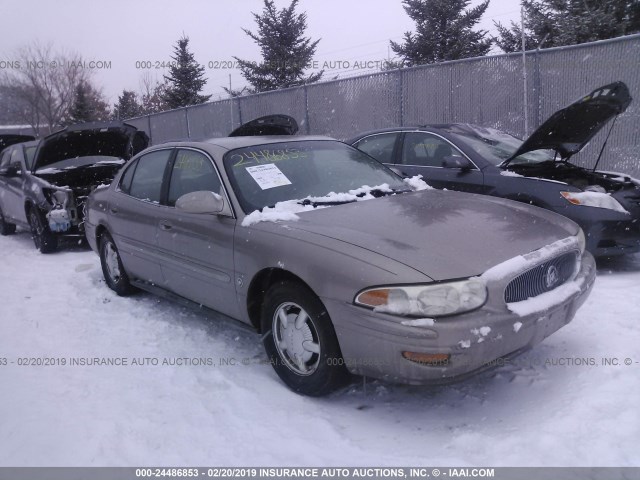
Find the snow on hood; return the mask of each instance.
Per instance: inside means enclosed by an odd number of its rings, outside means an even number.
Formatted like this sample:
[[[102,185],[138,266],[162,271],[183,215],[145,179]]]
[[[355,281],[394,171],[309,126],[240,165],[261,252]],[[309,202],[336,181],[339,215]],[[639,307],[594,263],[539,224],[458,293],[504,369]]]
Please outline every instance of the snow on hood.
[[[387,183],[372,187],[365,186],[342,193],[331,192],[325,196],[319,197],[307,197],[303,199],[296,199],[283,202],[279,202],[273,207],[266,207],[261,211],[257,210],[246,216],[241,223],[242,226],[247,227],[260,222],[298,221],[299,217],[296,213],[315,210],[318,208],[326,208],[331,205],[317,205],[319,204],[333,202],[353,202],[369,200],[377,198],[370,193],[375,190],[389,193],[393,192]],[[414,191],[419,191],[433,188],[423,181],[421,174],[404,180]]]
[[[377,198],[370,194],[372,190],[379,190],[383,192],[392,192],[387,183],[373,187],[365,186],[343,193],[338,193],[332,192],[322,197],[310,197],[282,202],[278,202],[272,207],[266,207],[251,213],[242,219],[242,226],[247,227],[262,222],[279,222],[284,221],[295,222],[301,218],[295,213],[306,212],[320,208],[326,208],[331,205],[312,205],[314,204],[332,202],[356,202],[364,200],[371,200]]]
[[[546,149],[557,151],[564,160],[582,150],[591,139],[614,117],[624,112],[632,101],[628,88],[623,82],[615,82],[598,88],[567,107],[557,111],[538,128],[518,149],[510,158],[505,161],[505,165],[518,156],[531,151]]]

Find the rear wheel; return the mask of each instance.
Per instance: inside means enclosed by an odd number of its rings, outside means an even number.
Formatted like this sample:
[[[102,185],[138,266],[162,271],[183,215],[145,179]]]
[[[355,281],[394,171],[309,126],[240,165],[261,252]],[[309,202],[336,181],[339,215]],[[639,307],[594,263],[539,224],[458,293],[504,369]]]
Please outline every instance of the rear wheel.
[[[41,253],[45,254],[54,252],[57,248],[58,244],[58,238],[51,232],[42,215],[36,207],[30,208],[28,217],[32,236],[35,246]]]
[[[131,284],[128,276],[124,269],[118,250],[110,234],[105,233],[100,237],[99,244],[99,251],[103,275],[108,286],[120,296],[128,296],[136,290]]]
[[[297,393],[313,396],[325,395],[348,383],[350,376],[344,364],[335,332],[330,318],[321,301],[307,288],[293,282],[284,282],[273,286],[267,293],[263,305],[261,320],[264,334],[263,340],[266,351],[277,374],[286,385]]]
[[[1,207],[0,209],[0,235],[5,236],[15,233],[16,229],[16,225],[8,222],[6,221],[3,213]]]

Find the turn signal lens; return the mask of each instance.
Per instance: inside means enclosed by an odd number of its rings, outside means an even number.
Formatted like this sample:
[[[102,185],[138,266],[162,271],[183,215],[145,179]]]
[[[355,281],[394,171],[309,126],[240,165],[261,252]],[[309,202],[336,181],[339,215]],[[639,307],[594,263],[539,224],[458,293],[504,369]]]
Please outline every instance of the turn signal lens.
[[[389,289],[382,289],[378,290],[370,290],[363,293],[358,297],[359,302],[370,306],[375,307],[387,304],[389,295]]]
[[[406,359],[416,363],[432,366],[441,366],[448,365],[450,360],[450,355],[440,353],[436,354],[432,354],[415,352],[403,351],[402,356]]]

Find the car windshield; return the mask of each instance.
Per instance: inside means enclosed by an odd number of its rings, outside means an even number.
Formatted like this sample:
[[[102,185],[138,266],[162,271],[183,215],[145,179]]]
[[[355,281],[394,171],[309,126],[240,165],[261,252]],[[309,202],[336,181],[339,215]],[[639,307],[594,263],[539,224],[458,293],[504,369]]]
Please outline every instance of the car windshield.
[[[401,178],[377,161],[352,147],[336,141],[295,141],[254,146],[237,149],[226,154],[224,161],[226,171],[243,210],[248,213],[286,201],[322,197],[332,193],[344,193],[365,186],[374,187],[386,184],[391,191],[404,191],[409,190]]]
[[[466,125],[456,126],[450,127],[449,132],[456,137],[464,142],[483,158],[495,165],[499,165],[512,156],[517,150],[522,145],[523,141],[511,135],[496,129]],[[535,164],[548,161],[553,161],[555,157],[553,150],[537,150],[522,154],[515,158],[510,163],[511,165],[520,164]]]

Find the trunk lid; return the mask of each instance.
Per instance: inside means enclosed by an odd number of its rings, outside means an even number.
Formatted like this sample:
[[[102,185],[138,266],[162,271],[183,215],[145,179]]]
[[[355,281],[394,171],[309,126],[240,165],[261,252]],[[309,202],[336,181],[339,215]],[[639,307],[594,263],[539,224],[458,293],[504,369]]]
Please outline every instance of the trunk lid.
[[[295,119],[289,116],[280,114],[275,114],[257,118],[242,125],[229,134],[229,137],[248,136],[261,136],[284,135],[295,135],[299,130],[298,125]]]

